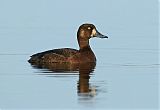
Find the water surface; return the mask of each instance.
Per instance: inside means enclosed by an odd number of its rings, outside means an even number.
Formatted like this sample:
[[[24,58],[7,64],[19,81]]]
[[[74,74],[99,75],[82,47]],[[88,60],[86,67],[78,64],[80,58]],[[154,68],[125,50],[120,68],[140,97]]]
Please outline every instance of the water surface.
[[[124,0],[119,1],[115,0],[109,1],[104,0],[86,1],[85,0],[77,1],[71,0],[67,2],[60,0],[33,0],[22,1],[18,0],[0,0],[0,11],[1,15],[0,20],[0,88],[0,109],[23,109],[27,108],[32,109],[158,109],[158,87],[159,75],[158,70],[160,66],[158,59],[159,50],[158,45],[158,3],[154,0],[149,1],[143,0],[136,0],[132,1]],[[69,47],[79,49],[76,40],[76,33],[78,26],[85,22],[94,23],[100,32],[109,36],[109,39],[91,39],[90,42],[92,48],[97,58],[97,64],[89,67],[82,65],[82,69],[78,68],[70,68],[70,70],[61,70],[55,71],[42,68],[35,68],[28,63],[29,56],[37,52],[56,48]]]

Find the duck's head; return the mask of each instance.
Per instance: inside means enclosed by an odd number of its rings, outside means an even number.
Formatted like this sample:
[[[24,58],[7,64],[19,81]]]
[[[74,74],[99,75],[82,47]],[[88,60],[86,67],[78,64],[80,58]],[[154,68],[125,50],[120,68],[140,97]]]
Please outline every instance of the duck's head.
[[[96,27],[92,24],[91,24],[85,23],[87,24],[82,24],[79,28],[77,34],[78,39],[89,39],[94,37],[101,38],[109,38],[107,36],[103,35],[99,32],[97,31]]]

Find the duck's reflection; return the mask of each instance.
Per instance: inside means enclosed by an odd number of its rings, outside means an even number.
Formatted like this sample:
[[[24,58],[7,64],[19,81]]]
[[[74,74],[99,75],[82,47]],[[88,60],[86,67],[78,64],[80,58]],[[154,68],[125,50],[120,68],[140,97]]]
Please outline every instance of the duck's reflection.
[[[47,69],[49,73],[54,75],[55,73],[58,74],[56,73],[61,74],[62,72],[64,76],[65,73],[79,73],[79,79],[77,85],[77,92],[79,96],[84,96],[82,97],[87,98],[92,97],[96,95],[96,89],[95,87],[91,87],[90,82],[89,84],[89,80],[91,76],[91,75],[94,71],[96,64],[97,63],[94,62],[90,63],[83,63],[79,64],[63,63],[53,63],[47,64],[49,63],[45,64],[46,63],[40,64],[32,64],[32,65],[34,68]],[[65,75],[69,75],[71,74],[67,74]]]
[[[88,96],[88,98],[92,97],[96,95],[96,90],[93,86],[92,88],[89,82],[90,76],[91,78],[91,72],[92,74],[94,70],[96,65],[95,63],[86,63],[88,64],[83,64],[79,66],[79,75],[78,88],[77,86],[78,91],[78,95],[81,96],[85,96],[87,98]]]

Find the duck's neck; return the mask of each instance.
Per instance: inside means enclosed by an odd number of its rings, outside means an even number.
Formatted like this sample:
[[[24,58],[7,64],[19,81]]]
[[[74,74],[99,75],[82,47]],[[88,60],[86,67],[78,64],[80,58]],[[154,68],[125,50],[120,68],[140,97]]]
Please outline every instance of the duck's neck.
[[[85,49],[90,50],[91,50],[89,43],[89,39],[79,39],[78,37],[78,42],[80,50],[87,50]]]

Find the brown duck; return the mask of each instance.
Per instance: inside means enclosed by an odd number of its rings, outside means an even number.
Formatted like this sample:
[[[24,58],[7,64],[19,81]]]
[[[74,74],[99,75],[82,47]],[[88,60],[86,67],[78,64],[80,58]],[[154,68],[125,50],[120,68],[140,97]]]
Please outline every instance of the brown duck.
[[[27,61],[32,64],[33,64],[54,63],[83,63],[92,62],[96,62],[96,58],[95,55],[92,50],[89,44],[89,39],[92,38],[96,37],[101,38],[108,38],[108,37],[103,35],[97,31],[96,27],[92,24],[82,24],[79,28],[77,34],[77,38],[79,46],[79,50],[68,48],[55,49],[39,53],[32,55],[30,59]]]

